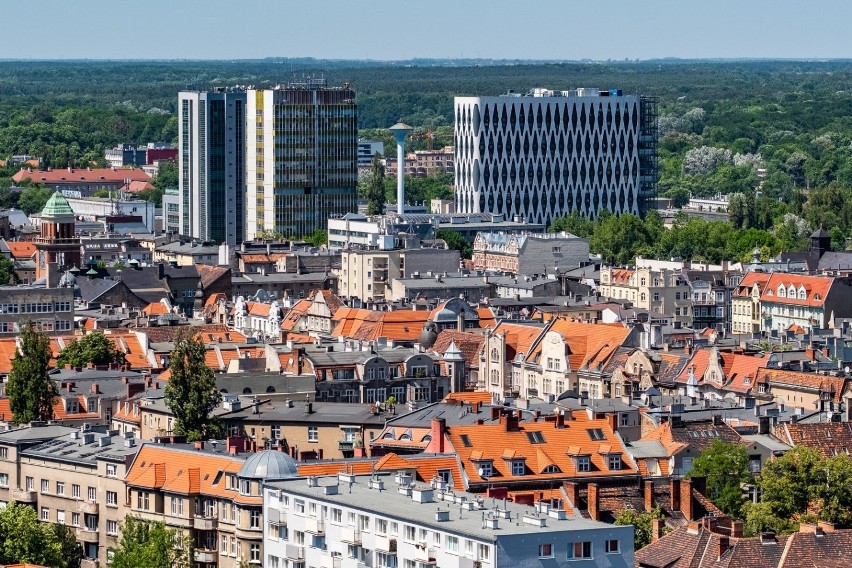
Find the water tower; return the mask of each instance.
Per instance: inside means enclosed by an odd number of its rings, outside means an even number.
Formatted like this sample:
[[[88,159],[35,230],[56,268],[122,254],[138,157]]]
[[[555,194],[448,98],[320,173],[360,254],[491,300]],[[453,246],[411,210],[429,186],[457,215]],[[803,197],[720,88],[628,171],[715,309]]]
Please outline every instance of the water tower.
[[[407,135],[413,128],[401,122],[399,122],[388,129],[396,136],[397,148],[397,213],[402,215],[404,211],[404,179],[405,157],[405,139]]]

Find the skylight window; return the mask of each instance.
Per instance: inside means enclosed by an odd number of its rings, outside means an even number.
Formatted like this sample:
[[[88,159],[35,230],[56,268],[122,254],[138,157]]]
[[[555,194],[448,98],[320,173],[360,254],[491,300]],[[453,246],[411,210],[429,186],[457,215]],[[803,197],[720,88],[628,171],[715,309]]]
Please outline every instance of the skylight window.
[[[460,436],[460,438],[462,442],[465,447],[472,447],[473,445],[468,435],[464,434]]]
[[[586,429],[589,435],[591,440],[600,441],[606,439],[602,429]]]
[[[545,439],[541,431],[527,431],[526,434],[531,444],[540,444],[545,443]]]

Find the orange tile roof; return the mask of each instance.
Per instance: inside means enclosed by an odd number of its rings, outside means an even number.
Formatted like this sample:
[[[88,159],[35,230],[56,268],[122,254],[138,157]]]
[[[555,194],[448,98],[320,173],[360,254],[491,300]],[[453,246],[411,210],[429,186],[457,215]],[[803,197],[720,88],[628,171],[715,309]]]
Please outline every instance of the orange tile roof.
[[[835,280],[831,277],[821,276],[812,276],[784,273],[773,273],[762,292],[761,302],[767,302],[814,307],[822,306]],[[778,289],[783,286],[788,291],[792,284],[797,294],[795,298],[778,296]],[[806,297],[799,300],[798,293],[800,287],[804,288]]]
[[[231,350],[221,350],[222,360],[220,363],[219,354],[215,348],[205,349],[205,364],[212,369],[216,370],[220,370],[224,367],[227,367],[227,361],[236,357],[236,353]],[[225,362],[225,354],[227,353],[231,354],[231,357]]]
[[[120,189],[127,192],[134,193],[145,190],[154,189],[153,184],[146,180],[132,180],[128,183],[122,185]]]
[[[272,305],[258,302],[246,302],[248,309],[248,313],[255,316],[268,317],[270,313],[271,306]]]
[[[142,311],[143,315],[152,316],[166,315],[170,313],[170,311],[162,301],[158,301],[156,302],[152,302],[145,307]]]
[[[473,333],[451,329],[445,329],[439,333],[437,338],[430,351],[443,355],[453,342],[460,351],[465,360],[465,364],[469,367],[477,367],[479,363],[479,359],[485,343],[485,335],[481,333]]]
[[[741,280],[734,294],[735,296],[744,297],[750,297],[752,293],[752,289],[755,284],[759,285],[761,292],[765,289],[765,285],[768,281],[771,275],[769,273],[755,272],[748,272]]]
[[[227,490],[225,476],[217,473],[237,473],[243,465],[243,459],[226,455],[213,455],[209,453],[147,444],[143,444],[136,456],[125,478],[127,485],[133,487],[140,487],[184,494],[197,494],[233,498],[237,497],[237,490]]]
[[[147,357],[147,353],[142,347],[137,336],[133,333],[121,333],[109,332],[104,335],[112,340],[117,349],[123,353],[125,357],[125,361],[133,370],[146,369],[153,367]]]
[[[32,258],[36,251],[34,243],[30,242],[18,242],[12,241],[6,243],[10,250],[12,257],[18,259],[27,259]]]
[[[610,282],[613,284],[629,284],[630,278],[634,275],[634,270],[626,269],[614,269],[611,271],[611,275]]]
[[[488,307],[480,307],[475,309],[479,317],[478,324],[480,328],[493,327],[496,322],[496,318],[492,309]]]
[[[805,329],[800,326],[795,324],[791,324],[786,330],[787,331],[791,331],[795,334],[800,335],[804,335],[806,331],[805,330]]]
[[[446,395],[442,402],[446,402],[451,400],[463,402],[470,404],[477,402],[481,404],[492,404],[492,396],[490,392],[482,391],[475,391],[473,392],[457,392]]]
[[[343,301],[335,294],[329,290],[323,290],[319,291],[328,307],[330,312],[333,317],[339,309],[344,306]]]
[[[659,441],[665,449],[669,458],[688,446],[687,444],[675,441],[673,435],[670,421],[662,424],[641,438],[643,441],[652,440]]]
[[[619,346],[623,345],[632,331],[621,324],[611,324],[589,323],[578,321],[572,321],[566,318],[559,317],[554,319],[546,331],[554,331],[562,335],[570,351],[568,358],[570,367],[572,371],[602,367],[609,359]],[[528,362],[540,363],[541,349],[541,342],[545,334],[541,334],[527,357]]]
[[[157,376],[157,380],[163,382],[167,382],[170,380],[171,368],[168,368]]]
[[[264,254],[245,254],[240,256],[243,263],[268,263],[273,261],[268,255]]]
[[[376,471],[383,471],[416,470],[418,480],[427,483],[438,477],[438,472],[442,470],[449,470],[453,481],[453,486],[458,489],[465,488],[465,482],[458,458],[452,455],[420,454],[407,458],[391,453],[384,456],[376,465]]]
[[[244,344],[246,340],[246,336],[240,332],[231,330],[227,331],[216,330],[200,332],[199,334],[205,343],[240,344]]]
[[[113,414],[112,419],[124,422],[131,422],[137,424],[141,424],[141,412],[133,413],[133,404],[128,404],[126,410],[124,404],[120,404],[118,410]]]
[[[725,389],[740,392],[748,392],[754,385],[756,381],[756,376],[760,369],[766,366],[769,359],[748,355],[723,352],[721,355],[723,362],[723,369],[726,380]]]
[[[382,336],[395,341],[414,341],[418,339],[421,330],[428,318],[427,311],[403,310],[380,312],[364,309],[358,309],[342,307],[335,313],[336,327],[332,332],[332,336],[341,336],[356,339],[375,340]]]
[[[840,403],[844,394],[847,390],[849,381],[844,377],[835,377],[781,369],[762,368],[757,370],[755,382],[769,384],[771,390],[773,385],[795,389],[799,388],[812,391],[831,393],[831,401]]]
[[[280,329],[284,331],[291,331],[297,324],[308,312],[311,305],[311,300],[305,299],[296,303],[287,313],[287,314],[281,322]]]
[[[536,326],[500,322],[494,330],[494,334],[501,334],[505,335],[506,350],[506,357],[510,360],[514,360],[518,353],[528,354],[535,340],[541,335],[543,328]]]
[[[522,422],[515,431],[507,431],[505,416],[500,423],[447,427],[447,438],[451,445],[451,450],[456,452],[470,482],[481,483],[486,481],[479,476],[477,462],[471,460],[473,452],[479,452],[478,459],[491,461],[494,473],[487,481],[494,483],[513,481],[560,479],[568,477],[618,477],[637,473],[621,439],[614,433],[606,419],[589,419],[585,410],[571,413],[572,419],[566,414],[564,428],[557,428],[554,421]],[[590,472],[578,472],[572,454],[588,455],[592,465]],[[527,475],[514,476],[509,462],[510,458],[525,458]],[[622,455],[622,469],[609,471],[607,453]],[[540,432],[544,439],[544,443],[535,443],[527,436],[531,432]],[[593,439],[588,430],[601,430],[602,439]],[[555,465],[560,470],[555,473],[542,473],[549,465]],[[468,439],[469,446],[462,439],[463,434]]]
[[[81,181],[88,182],[106,182],[123,183],[129,178],[133,181],[147,181],[152,178],[140,168],[109,168],[71,169],[63,168],[48,170],[26,169],[22,168],[12,178],[17,184],[26,179],[36,183],[77,183]]]

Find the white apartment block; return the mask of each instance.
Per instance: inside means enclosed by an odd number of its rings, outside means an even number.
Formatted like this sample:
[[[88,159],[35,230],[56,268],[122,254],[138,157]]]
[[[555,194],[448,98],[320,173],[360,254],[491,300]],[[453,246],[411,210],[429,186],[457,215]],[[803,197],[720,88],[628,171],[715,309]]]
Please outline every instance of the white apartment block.
[[[559,501],[538,502],[534,508],[486,499],[482,496],[454,490],[438,478],[429,485],[412,483],[412,472],[401,471],[395,476],[356,476],[342,473],[336,477],[312,478],[270,482],[264,485],[263,495],[265,527],[263,548],[265,568],[303,568],[309,566],[335,568],[444,568],[601,567],[616,568],[633,566],[633,527],[614,526],[567,514]]]
[[[501,96],[455,97],[455,172],[457,209],[463,213],[489,212],[524,217],[527,221],[549,224],[556,218],[575,211],[586,217],[596,217],[603,209],[617,213],[644,213],[650,198],[655,197],[657,178],[657,131],[656,102],[653,98],[623,95],[620,90],[584,89],[568,91],[532,90],[526,95],[511,93]]]

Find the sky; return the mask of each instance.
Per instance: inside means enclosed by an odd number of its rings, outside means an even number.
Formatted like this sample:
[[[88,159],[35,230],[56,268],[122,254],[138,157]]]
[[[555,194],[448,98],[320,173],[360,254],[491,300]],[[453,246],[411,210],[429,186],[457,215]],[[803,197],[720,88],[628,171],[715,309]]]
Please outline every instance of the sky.
[[[849,23],[852,19],[852,3],[847,0],[477,0],[337,0],[146,0],[142,2],[91,0],[29,0],[14,10],[4,4],[0,59],[250,59],[270,57],[312,57],[320,59],[347,59],[404,60],[414,58],[544,59],[549,60],[687,58],[852,58]]]

